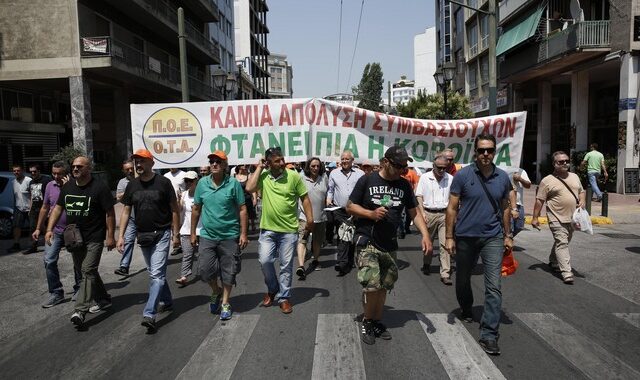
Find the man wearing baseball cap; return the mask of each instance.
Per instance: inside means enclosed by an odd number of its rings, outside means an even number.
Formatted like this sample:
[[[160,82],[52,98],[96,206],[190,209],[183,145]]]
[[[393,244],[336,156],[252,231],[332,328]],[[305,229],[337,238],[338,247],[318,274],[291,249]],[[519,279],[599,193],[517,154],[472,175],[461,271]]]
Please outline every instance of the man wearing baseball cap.
[[[359,179],[350,195],[347,207],[348,213],[357,217],[355,223],[356,229],[354,239],[357,253],[358,279],[363,288],[363,303],[364,311],[361,329],[361,340],[367,344],[375,344],[375,338],[390,340],[392,336],[381,322],[387,292],[393,288],[398,276],[398,270],[395,259],[398,247],[396,231],[403,223],[401,215],[404,207],[423,236],[421,246],[425,255],[432,251],[432,244],[424,220],[418,211],[416,199],[412,188],[408,181],[400,176],[408,166],[406,161],[413,161],[403,147],[396,145],[389,148],[380,162],[380,171],[372,173]]]
[[[139,176],[131,180],[127,186],[121,201],[124,206],[120,219],[120,227],[117,248],[122,254],[125,245],[124,236],[131,212],[135,211],[135,218],[137,237],[151,280],[148,299],[143,312],[143,319],[141,325],[147,328],[147,333],[153,333],[157,330],[156,323],[156,315],[158,311],[171,311],[173,302],[166,276],[167,260],[173,228],[174,244],[179,242],[179,224],[180,218],[176,195],[170,180],[153,172],[154,160],[152,155],[148,150],[138,149],[131,157],[134,162],[136,172]]]
[[[209,306],[210,311],[213,315],[220,309],[220,320],[229,320],[232,316],[232,311],[229,299],[232,287],[236,282],[236,275],[240,272],[241,264],[241,250],[245,248],[248,242],[247,231],[248,216],[245,201],[244,191],[238,181],[227,174],[228,160],[225,152],[217,150],[208,156],[211,170],[211,175],[202,178],[198,183],[195,192],[191,223],[191,243],[194,247],[199,244],[199,265],[201,279],[209,284],[212,290],[211,298]],[[196,228],[200,219],[201,225],[199,243]],[[217,283],[219,277],[222,287]]]

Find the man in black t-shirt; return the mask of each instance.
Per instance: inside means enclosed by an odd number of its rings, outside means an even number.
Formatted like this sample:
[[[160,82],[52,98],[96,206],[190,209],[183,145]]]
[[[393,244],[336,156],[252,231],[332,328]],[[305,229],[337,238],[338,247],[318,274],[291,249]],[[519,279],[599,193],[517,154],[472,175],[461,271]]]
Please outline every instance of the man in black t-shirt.
[[[180,216],[175,191],[170,180],[153,172],[154,160],[150,151],[143,149],[138,149],[131,157],[134,162],[136,172],[138,177],[130,181],[121,200],[124,206],[120,219],[120,229],[117,247],[120,252],[124,252],[124,235],[133,208],[137,233],[137,241],[141,248],[151,280],[149,292],[149,297],[143,312],[143,319],[141,325],[147,328],[147,333],[154,333],[157,329],[155,320],[157,312],[168,311],[172,310],[173,302],[171,293],[166,278],[166,270],[171,238],[171,228],[173,227],[174,243],[179,242],[179,228]]]
[[[82,279],[78,293],[74,312],[70,320],[75,326],[82,326],[87,312],[97,312],[111,306],[111,298],[105,288],[98,271],[102,251],[105,243],[108,251],[115,247],[114,233],[115,229],[115,223],[114,200],[109,189],[106,184],[92,177],[91,172],[92,166],[89,158],[81,156],[74,159],[72,166],[73,179],[69,180],[62,188],[56,205],[49,218],[45,239],[47,244],[51,245],[53,234],[53,229],[63,210],[66,212],[67,226],[74,224],[79,228],[84,242],[83,247],[71,252],[75,268],[79,268],[82,273]],[[95,298],[96,305],[91,304]]]
[[[42,176],[40,167],[37,163],[28,167],[31,175],[31,180],[29,184],[29,189],[31,205],[29,212],[30,228],[30,232],[32,233],[37,229],[38,225],[37,223],[40,210],[43,204],[44,195],[46,186],[51,180],[50,178]],[[31,247],[24,251],[23,254],[37,253],[38,240],[33,240]]]
[[[389,148],[380,162],[380,171],[372,173],[359,179],[351,193],[347,207],[348,213],[357,217],[355,222],[356,230],[354,240],[356,245],[358,270],[357,278],[363,287],[363,303],[364,313],[361,328],[361,339],[367,344],[374,344],[377,337],[387,340],[392,338],[384,325],[380,322],[386,298],[386,292],[391,290],[398,277],[398,269],[395,261],[396,251],[398,247],[396,234],[397,228],[403,225],[402,211],[405,206],[407,211],[422,235],[421,248],[425,255],[432,251],[432,244],[424,220],[418,212],[416,199],[411,186],[400,174],[407,166],[407,161],[412,161],[403,147],[396,145]]]

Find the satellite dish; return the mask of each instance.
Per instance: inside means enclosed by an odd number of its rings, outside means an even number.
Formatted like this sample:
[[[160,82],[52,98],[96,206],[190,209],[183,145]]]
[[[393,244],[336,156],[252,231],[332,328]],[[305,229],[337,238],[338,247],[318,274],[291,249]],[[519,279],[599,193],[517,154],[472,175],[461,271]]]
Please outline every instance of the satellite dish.
[[[570,0],[570,12],[573,19],[575,23],[584,21],[584,13],[580,5],[579,0]]]

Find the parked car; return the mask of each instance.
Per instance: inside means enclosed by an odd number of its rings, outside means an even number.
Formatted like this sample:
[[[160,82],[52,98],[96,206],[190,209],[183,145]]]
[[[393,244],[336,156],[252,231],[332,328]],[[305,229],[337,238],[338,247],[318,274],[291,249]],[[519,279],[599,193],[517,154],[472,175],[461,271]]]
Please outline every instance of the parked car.
[[[0,172],[0,238],[8,238],[12,236],[12,224],[14,205],[13,189],[10,181],[15,177],[12,172]]]

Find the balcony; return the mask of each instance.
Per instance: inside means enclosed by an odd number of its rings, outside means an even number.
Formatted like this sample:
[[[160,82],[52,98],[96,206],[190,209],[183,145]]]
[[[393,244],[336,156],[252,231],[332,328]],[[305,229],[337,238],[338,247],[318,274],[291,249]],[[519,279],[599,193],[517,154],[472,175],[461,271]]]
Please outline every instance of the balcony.
[[[85,37],[80,39],[80,45],[82,68],[88,70],[99,70],[103,73],[111,73],[115,78],[145,87],[156,92],[168,88],[174,91],[176,96],[181,92],[181,81],[179,69],[175,68],[124,43],[108,36],[104,37]],[[193,76],[189,76],[189,91],[191,96],[201,100],[209,100],[214,99],[216,95],[212,87]],[[136,80],[131,80],[132,76]]]
[[[564,54],[578,50],[610,48],[610,20],[599,20],[597,21],[585,21],[576,23],[559,32],[547,36],[547,38],[540,43],[539,47],[538,62],[542,62]]]
[[[219,8],[214,0],[185,0],[184,2],[188,5],[191,10],[200,17],[202,21],[209,22],[219,22]]]

